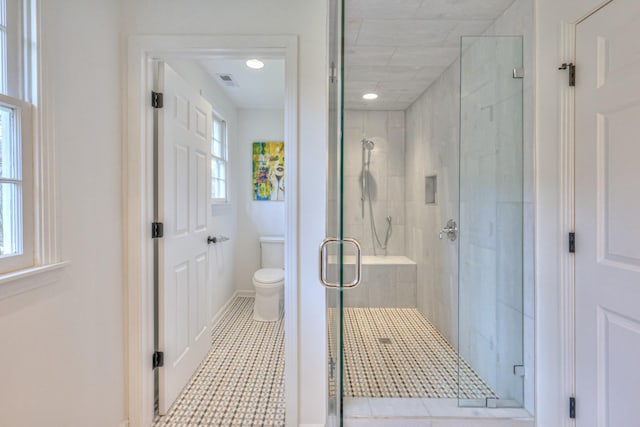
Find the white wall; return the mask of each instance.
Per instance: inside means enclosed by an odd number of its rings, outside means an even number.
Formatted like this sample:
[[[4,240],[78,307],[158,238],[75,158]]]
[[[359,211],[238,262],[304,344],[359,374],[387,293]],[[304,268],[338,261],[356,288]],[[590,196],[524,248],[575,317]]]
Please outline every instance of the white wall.
[[[115,427],[125,419],[123,320],[121,107],[120,48],[119,41],[120,3],[112,0],[62,0],[54,2],[40,1],[42,19],[41,50],[45,72],[43,101],[52,126],[49,135],[56,143],[58,228],[62,258],[71,262],[57,283],[0,301],[0,425],[18,427],[46,426],[82,426]]]
[[[299,293],[299,382],[300,424],[323,424],[325,419],[326,373],[326,349],[324,340],[318,338],[326,336],[325,293],[318,281],[317,250],[325,235],[326,211],[326,196],[327,108],[327,34],[326,27],[327,5],[325,0],[300,1],[292,0],[275,0],[267,2],[231,2],[224,0],[187,0],[179,2],[164,0],[132,0],[124,3],[124,36],[144,34],[197,34],[298,35],[298,62],[299,80],[298,84],[299,174],[299,239],[297,243],[300,280],[297,284]],[[107,69],[114,73],[119,71],[109,64]]]
[[[240,109],[238,116],[238,137],[234,142],[238,156],[230,166],[231,177],[235,183],[235,190],[230,197],[238,204],[238,212],[237,216],[239,225],[236,248],[237,252],[235,267],[235,283],[236,289],[253,291],[252,277],[255,271],[260,268],[260,255],[259,236],[285,236],[284,201],[254,201],[252,197],[252,143],[261,141],[265,142],[270,141],[275,142],[284,140],[284,111],[275,109]],[[285,195],[286,193],[286,181],[289,177],[285,167]]]

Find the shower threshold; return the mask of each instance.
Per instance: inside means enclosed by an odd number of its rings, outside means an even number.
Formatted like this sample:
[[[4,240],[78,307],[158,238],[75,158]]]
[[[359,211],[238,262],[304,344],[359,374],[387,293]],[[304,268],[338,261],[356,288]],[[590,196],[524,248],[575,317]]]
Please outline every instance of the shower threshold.
[[[533,417],[524,408],[474,408],[458,407],[458,399],[452,398],[345,398],[343,411],[344,417],[344,427],[357,427],[370,425],[379,427],[394,426],[428,426],[457,427],[461,425],[468,427],[502,426],[507,427],[534,427]],[[438,420],[437,425],[430,422]]]

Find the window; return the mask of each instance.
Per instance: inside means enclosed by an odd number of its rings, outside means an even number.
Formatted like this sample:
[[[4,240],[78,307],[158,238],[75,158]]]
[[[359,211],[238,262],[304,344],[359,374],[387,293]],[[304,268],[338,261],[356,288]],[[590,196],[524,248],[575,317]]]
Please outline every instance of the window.
[[[33,55],[34,47],[31,41],[35,39],[31,33],[33,20],[24,18],[31,15],[33,8],[32,0],[0,0],[0,274],[20,269],[34,265],[34,220],[33,135],[34,131],[33,118],[33,105],[35,90],[30,86],[33,79],[31,74],[34,64]]]
[[[225,203],[228,201],[227,194],[227,168],[228,158],[227,141],[226,122],[218,117],[214,116],[213,121],[212,143],[211,150],[211,197],[213,202],[220,203]]]

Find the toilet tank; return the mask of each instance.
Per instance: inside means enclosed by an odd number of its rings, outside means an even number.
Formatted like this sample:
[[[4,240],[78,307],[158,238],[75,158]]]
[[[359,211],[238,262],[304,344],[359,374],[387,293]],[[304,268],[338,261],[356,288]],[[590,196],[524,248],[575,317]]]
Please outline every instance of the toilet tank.
[[[261,256],[261,268],[284,268],[284,237],[278,236],[260,236]]]

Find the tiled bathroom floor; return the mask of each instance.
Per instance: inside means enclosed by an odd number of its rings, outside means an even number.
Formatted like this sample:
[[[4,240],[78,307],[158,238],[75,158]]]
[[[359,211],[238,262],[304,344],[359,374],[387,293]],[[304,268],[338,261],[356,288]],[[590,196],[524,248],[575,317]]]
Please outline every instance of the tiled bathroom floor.
[[[282,320],[277,322],[255,322],[252,317],[253,298],[237,297],[212,332],[212,347],[207,357],[167,414],[156,419],[153,427],[237,426],[283,426],[285,414],[284,391],[284,325]],[[344,313],[345,376],[344,393],[346,398],[453,398],[457,396],[458,354],[439,333],[416,309],[396,308],[345,308]],[[463,360],[461,390],[464,398],[495,397],[495,394]]]
[[[456,351],[427,319],[416,308],[344,308],[344,396],[354,398],[366,397],[381,398],[458,398],[458,355]],[[460,360],[460,397],[467,399],[488,398],[496,398],[494,393],[464,360]]]
[[[212,332],[212,347],[206,358],[166,415],[158,418],[154,423],[154,427],[237,426],[283,426],[285,414],[284,391],[284,325],[282,320],[275,322],[255,322],[252,317],[253,298],[237,297]]]

